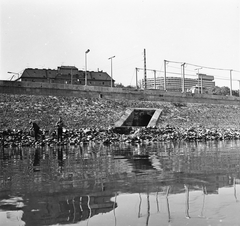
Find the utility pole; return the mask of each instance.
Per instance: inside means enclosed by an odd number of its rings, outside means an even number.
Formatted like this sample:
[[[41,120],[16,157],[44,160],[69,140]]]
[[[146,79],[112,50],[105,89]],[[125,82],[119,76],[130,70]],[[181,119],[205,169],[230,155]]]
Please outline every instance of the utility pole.
[[[232,70],[230,70],[230,96],[232,96]]]
[[[200,92],[199,87],[200,83],[200,79],[199,81],[200,77],[199,70],[203,68],[201,67],[199,68],[194,69],[197,70],[198,80],[198,95]],[[202,75],[201,78],[201,94],[203,91],[202,84],[203,86],[202,79]]]
[[[239,91],[238,89],[239,93],[239,98],[240,96],[240,80],[238,80],[239,82]]]
[[[136,89],[138,89],[138,78],[137,71],[138,73],[138,68],[136,68]]]
[[[167,62],[168,61],[164,60],[164,91],[168,91],[166,89],[166,73],[167,75],[166,66]]]
[[[152,70],[154,71],[154,89],[156,89],[156,70]]]
[[[145,89],[147,89],[147,78],[146,65],[146,49],[144,49],[144,79]]]
[[[185,64],[187,63],[183,63],[181,66],[182,68],[182,93],[186,92],[185,91]]]

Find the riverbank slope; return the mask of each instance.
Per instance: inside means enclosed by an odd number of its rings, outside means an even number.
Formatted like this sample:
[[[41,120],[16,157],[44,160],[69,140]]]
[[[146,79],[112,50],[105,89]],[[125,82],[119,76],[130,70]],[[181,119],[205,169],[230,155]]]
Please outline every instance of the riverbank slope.
[[[151,101],[114,100],[110,100],[98,98],[88,98],[45,96],[23,95],[18,95],[0,94],[0,130],[11,129],[15,129],[24,130],[29,128],[29,119],[37,120],[41,128],[49,130],[56,128],[54,126],[60,115],[62,117],[67,128],[72,128],[77,129],[89,127],[93,127],[106,128],[114,126],[114,123],[119,120],[127,108],[159,108],[164,110],[158,123],[158,127],[163,127],[167,125],[185,129],[191,127],[196,127],[201,126],[207,128],[223,128],[240,129],[240,105],[206,104],[180,103],[175,103]]]

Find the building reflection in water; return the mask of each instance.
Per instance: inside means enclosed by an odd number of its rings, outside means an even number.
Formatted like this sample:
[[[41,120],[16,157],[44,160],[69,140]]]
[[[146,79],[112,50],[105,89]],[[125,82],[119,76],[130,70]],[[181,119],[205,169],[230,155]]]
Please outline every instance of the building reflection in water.
[[[149,194],[156,194],[157,213],[160,211],[158,196],[165,194],[168,218],[171,223],[171,208],[169,195],[185,193],[185,217],[190,218],[190,204],[189,199],[190,191],[196,190],[202,191],[203,199],[199,217],[204,217],[205,198],[207,194],[217,194],[219,188],[228,186],[233,188],[233,196],[237,202],[238,194],[236,187],[240,180],[240,154],[238,150],[240,143],[233,142],[181,143],[159,143],[152,145],[114,145],[110,146],[96,145],[49,148],[19,148],[2,150],[0,156],[0,207],[1,211],[16,210],[23,210],[22,220],[28,225],[41,225],[66,224],[87,221],[100,213],[113,213],[116,225],[117,219],[116,211],[117,206],[117,197],[119,193],[139,193],[139,201],[138,218],[142,217],[141,209],[142,205],[142,199],[141,194],[147,194],[146,225],[148,225],[151,214]],[[13,197],[19,197],[14,202],[10,202]]]
[[[106,213],[112,210],[117,207],[116,203],[109,200],[115,195],[108,192],[101,192],[100,194],[96,193],[91,195],[83,196],[77,196],[77,194],[68,195],[60,194],[55,194],[50,197],[46,197],[42,198],[38,197],[31,197],[27,205],[23,209],[24,212],[23,221],[27,222],[31,225],[41,225],[64,224],[74,223],[82,221],[88,220],[92,217],[100,213]]]

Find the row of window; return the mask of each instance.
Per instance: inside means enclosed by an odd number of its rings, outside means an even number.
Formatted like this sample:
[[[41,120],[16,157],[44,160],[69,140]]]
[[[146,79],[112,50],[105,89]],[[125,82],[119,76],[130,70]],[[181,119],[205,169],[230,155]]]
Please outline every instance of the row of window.
[[[93,81],[88,81],[88,84],[95,85],[110,85],[110,82],[102,82],[98,81],[100,82],[96,81],[92,82]],[[38,80],[34,79],[36,80],[32,79],[24,79],[23,81],[39,82],[46,82],[46,80],[43,80],[37,79]],[[85,81],[76,80],[78,81],[78,83],[74,82],[72,83],[75,84],[83,84],[84,86],[85,82]],[[71,80],[65,80],[65,82],[63,83],[67,84],[71,84]],[[51,80],[51,83],[62,83],[64,82],[60,82],[58,81],[59,82],[54,82],[54,80]]]

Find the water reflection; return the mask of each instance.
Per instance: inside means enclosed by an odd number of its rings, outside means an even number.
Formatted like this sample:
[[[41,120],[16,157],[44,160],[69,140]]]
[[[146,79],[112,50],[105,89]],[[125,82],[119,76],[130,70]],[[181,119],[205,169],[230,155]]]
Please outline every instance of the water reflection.
[[[0,222],[5,222],[5,225],[19,225],[20,221],[28,225],[53,225],[58,224],[69,225],[79,223],[97,225],[122,225],[130,224],[149,225],[155,225],[156,221],[160,222],[155,216],[161,215],[161,223],[174,225],[174,219],[193,219],[197,226],[196,213],[199,218],[205,218],[206,208],[215,215],[217,210],[212,209],[211,204],[206,202],[209,198],[214,204],[214,197],[221,198],[224,202],[219,208],[224,208],[225,204],[225,195],[220,194],[220,191],[228,191],[229,198],[239,205],[240,161],[240,141],[235,141],[228,141],[200,143],[177,142],[173,143],[160,143],[145,145],[126,145],[126,144],[107,146],[92,144],[85,146],[64,147],[66,146],[39,148],[25,148],[5,149],[0,151]],[[133,203],[139,206],[133,208],[135,212],[127,220],[125,216],[132,211],[130,207]],[[216,217],[217,221],[222,217]],[[5,219],[12,219],[10,222]],[[196,197],[192,201],[192,196]]]

